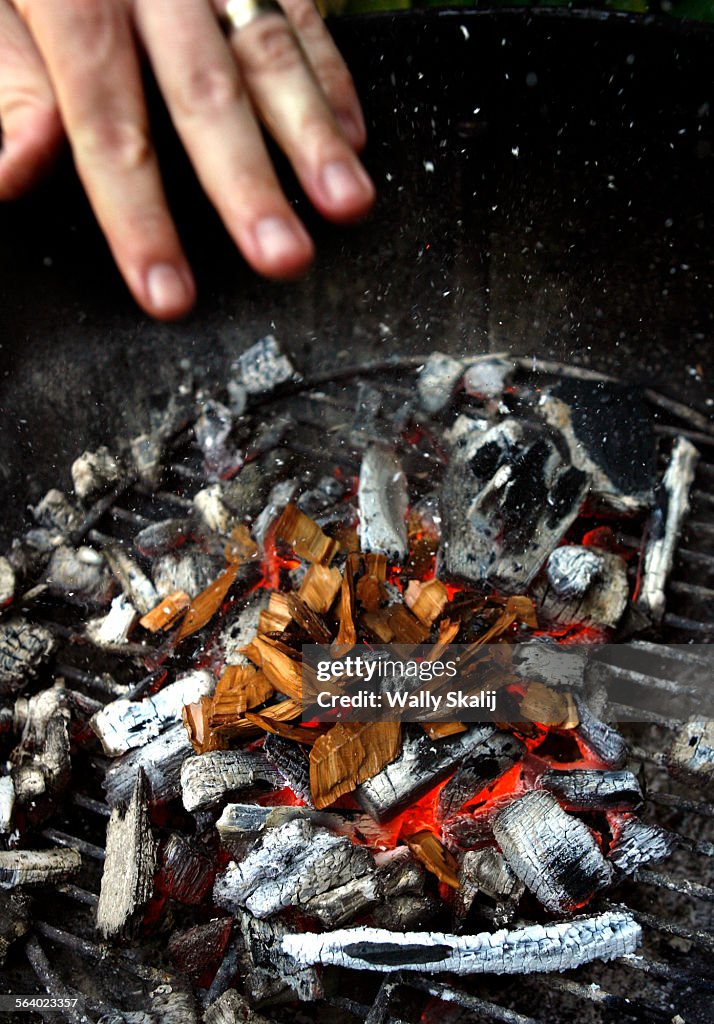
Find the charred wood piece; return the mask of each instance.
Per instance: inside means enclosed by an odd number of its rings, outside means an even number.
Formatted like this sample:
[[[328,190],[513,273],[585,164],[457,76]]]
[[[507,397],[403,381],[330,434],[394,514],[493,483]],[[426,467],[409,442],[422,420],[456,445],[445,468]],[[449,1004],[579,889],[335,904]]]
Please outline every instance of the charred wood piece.
[[[10,603],[15,596],[16,576],[15,571],[11,563],[4,556],[0,556],[0,608]]]
[[[455,444],[441,493],[442,533],[440,560],[446,573],[475,582],[487,582],[504,593],[520,593],[531,582],[578,514],[587,491],[588,475],[565,460],[545,433],[536,432],[509,418],[486,432],[469,432]]]
[[[79,871],[82,863],[81,853],[74,849],[67,848],[61,849],[0,851],[0,888],[9,889],[22,885],[34,885],[55,884],[69,879]]]
[[[485,894],[495,905],[489,916],[496,924],[505,925],[513,918],[518,903],[525,890],[525,885],[513,872],[500,852],[490,846],[484,849],[465,852],[459,874],[460,885],[456,899],[456,910],[462,918],[467,915],[479,894]]]
[[[295,906],[328,924],[333,920],[343,918],[346,911],[355,911],[378,898],[377,882],[366,891],[357,881],[364,876],[374,876],[374,862],[366,850],[353,844],[349,838],[334,835],[323,829],[316,829],[305,819],[295,819],[267,832],[253,850],[240,863],[232,862],[224,873],[217,878],[214,888],[214,901],[229,910],[244,906],[255,918],[264,919],[289,906]]]
[[[214,533],[225,535],[229,533],[233,520],[232,514],[223,502],[222,497],[222,490],[220,484],[214,484],[201,490],[194,496],[193,503],[199,520],[203,528],[201,532],[210,534]]]
[[[714,720],[703,716],[693,716],[678,730],[668,757],[668,768],[672,775],[698,787],[709,787],[714,780]]]
[[[236,371],[236,379],[245,389],[248,395],[262,394],[272,390],[278,385],[296,378],[295,370],[287,356],[282,353],[278,343],[273,335],[267,335],[243,352],[234,365]]]
[[[50,631],[38,624],[30,623],[20,617],[14,617],[4,622],[0,622],[0,695],[9,695],[21,689],[53,652],[56,646],[55,639]]]
[[[15,789],[12,777],[10,775],[0,776],[0,835],[6,835],[12,830],[13,812],[15,800]]]
[[[224,991],[220,997],[208,1007],[204,1014],[203,1024],[241,1024],[271,1024],[262,1014],[253,1010],[244,996],[232,988]]]
[[[181,768],[180,775],[183,805],[187,811],[201,810],[240,791],[262,783],[274,788],[280,785],[278,771],[260,751],[228,750],[218,750],[186,758]]]
[[[153,609],[159,600],[159,596],[154,585],[135,562],[117,545],[110,545],[105,548],[104,553],[111,570],[127,598],[143,616]]]
[[[283,950],[301,964],[331,964],[348,968],[389,972],[402,970],[451,972],[459,974],[493,973],[510,974],[567,970],[597,959],[606,961],[635,952],[641,938],[641,929],[632,915],[623,911],[608,911],[597,915],[544,925],[532,925],[518,929],[459,936],[435,932],[393,932],[383,929],[361,928],[346,929],[324,934],[307,933],[285,935],[282,944]]]
[[[397,759],[372,778],[356,787],[355,795],[361,806],[377,821],[382,821],[402,810],[449,774],[464,758],[493,736],[495,730],[489,726],[477,726],[465,732],[439,741],[433,741],[421,730],[405,731],[401,753]]]
[[[171,518],[148,525],[134,536],[134,547],[142,555],[153,558],[164,555],[183,545],[191,537],[192,527],[191,520],[186,518]]]
[[[179,833],[172,833],[160,849],[160,883],[162,888],[168,895],[182,903],[189,905],[200,905],[212,887],[215,876],[215,866],[211,858],[201,850],[198,844]]]
[[[26,934],[30,927],[30,918],[28,900],[24,894],[0,891],[0,968],[4,963],[7,953],[14,942]]]
[[[187,593],[193,600],[217,578],[223,568],[222,560],[204,552],[195,545],[188,544],[178,550],[169,552],[157,558],[152,567],[152,576],[154,584],[160,598],[164,598],[173,593],[180,591]]]
[[[574,731],[603,762],[613,769],[621,768],[627,762],[628,752],[627,742],[619,732],[606,723],[597,718],[590,709],[584,698],[576,693],[573,697],[579,719],[579,724]]]
[[[615,382],[562,379],[540,399],[539,410],[549,424],[563,434],[573,463],[591,477],[591,499],[597,505],[625,514],[648,508],[652,501],[656,469],[656,446],[651,415],[643,400],[630,385]]]
[[[392,850],[375,855],[376,873],[382,894],[381,902],[369,911],[369,922],[375,926],[398,930],[403,930],[421,925],[438,912],[439,902],[424,892],[425,872],[407,846],[398,846]]]
[[[626,564],[618,555],[607,552],[597,553],[602,568],[582,591],[587,573],[579,565],[579,553],[592,554],[592,548],[574,546],[558,547],[549,560],[548,567],[558,553],[564,551],[578,553],[567,560],[561,556],[559,560],[558,580],[561,587],[572,592],[568,595],[560,594],[551,586],[549,568],[546,572],[547,579],[539,580],[531,593],[537,605],[539,621],[551,625],[571,625],[575,623],[581,626],[599,629],[614,629],[619,623],[629,602],[629,589]],[[565,575],[567,567],[574,571],[569,581]]]
[[[390,562],[404,562],[408,549],[407,532],[405,519],[408,506],[407,482],[400,461],[394,448],[383,445],[372,445],[364,453],[361,465],[358,492],[359,514],[360,519],[359,532],[362,551],[386,554]]]
[[[420,369],[417,380],[417,391],[420,403],[425,411],[431,414],[438,413],[449,404],[456,388],[464,373],[464,363],[440,352],[432,352]]]
[[[220,402],[209,399],[201,403],[201,412],[193,427],[195,439],[203,454],[205,465],[208,471],[219,475],[237,464],[236,453],[227,446],[233,427],[233,419],[231,410]]]
[[[114,759],[106,770],[104,784],[108,806],[113,808],[128,801],[131,797],[139,768],[145,773],[152,802],[161,803],[174,798],[180,794],[180,767],[193,750],[182,722],[174,725],[146,744]]]
[[[131,799],[126,810],[114,808],[108,822],[106,838],[106,853],[96,914],[96,927],[105,938],[120,936],[130,929],[138,914],[151,897],[153,889],[153,878],[156,859],[156,845],[151,831],[146,781],[143,771],[139,770]]]
[[[138,611],[123,593],[113,599],[109,611],[106,615],[90,620],[85,627],[85,635],[96,647],[110,649],[124,645],[128,640],[130,634],[139,616]]]
[[[241,910],[236,912],[237,934],[237,955],[230,977],[235,977],[237,967],[248,999],[254,1004],[298,1000],[309,1002],[322,998],[324,993],[319,975],[314,967],[301,965],[283,951],[282,942],[287,930],[278,920],[260,920]]]
[[[213,691],[214,682],[210,673],[204,669],[185,674],[153,696],[137,701],[131,701],[123,698],[109,703],[92,717],[89,724],[101,742],[106,754],[116,756],[143,745],[180,720],[183,706],[199,700],[201,696],[208,695]]]
[[[442,789],[439,795],[438,808],[440,817],[444,819],[458,812],[469,801],[476,797],[481,791],[516,765],[525,755],[525,746],[513,735],[503,732],[497,732],[482,743],[463,759],[455,773]]]
[[[683,522],[689,510],[691,488],[700,454],[690,441],[681,436],[676,439],[668,467],[656,495],[656,505],[651,517],[649,537],[645,551],[640,591],[637,600],[638,607],[650,615],[658,623],[665,612],[665,590],[672,566]]]
[[[32,511],[34,519],[41,528],[63,535],[71,535],[79,526],[82,518],[78,509],[72,504],[64,493],[56,489],[51,489]]]
[[[618,870],[627,875],[631,874],[638,868],[648,863],[662,860],[668,857],[676,847],[676,839],[672,834],[656,825],[646,824],[636,817],[632,816],[627,818],[618,831],[610,847],[608,859]]]
[[[30,731],[26,728],[21,743],[13,754],[14,765],[12,775],[17,804],[25,807],[37,804],[43,796],[53,800],[67,784],[71,775],[70,744],[68,729],[69,716],[66,711],[58,708],[43,724],[42,734],[30,738]]]
[[[174,968],[183,976],[188,978],[194,987],[207,988],[213,979],[222,960],[232,931],[232,920],[225,918],[215,918],[208,922],[196,925],[184,931],[173,933],[169,939],[167,951]]]
[[[493,833],[509,866],[547,909],[553,912],[571,911],[580,906],[599,889],[610,884],[613,870],[605,860],[591,832],[583,822],[563,810],[554,796],[542,790],[531,791],[516,799],[493,817]]]
[[[86,502],[98,497],[108,491],[119,481],[122,471],[119,461],[106,447],[101,447],[94,452],[86,451],[75,460],[71,468],[71,472],[75,493],[81,501]]]
[[[74,548],[62,545],[52,553],[46,571],[45,578],[51,593],[73,603],[96,605],[102,605],[108,602],[114,589],[102,554],[89,547]]]
[[[557,796],[568,809],[581,810],[596,809],[622,810],[634,808],[642,803],[643,795],[637,777],[629,770],[570,769],[566,770],[548,769],[539,777],[539,786]]]
[[[296,501],[298,508],[308,516],[316,518],[335,506],[344,496],[346,489],[344,483],[339,479],[333,476],[325,475],[318,480],[316,486],[304,492]]]
[[[312,806],[312,796],[310,786],[310,765],[309,756],[302,747],[291,741],[277,735],[268,733],[265,738],[263,746],[263,752],[268,759],[275,767],[279,775],[286,785],[308,806]]]
[[[548,582],[555,593],[561,598],[577,598],[585,595],[595,580],[601,576],[604,570],[603,554],[590,547],[578,545],[562,545],[554,550],[547,561],[546,574]]]
[[[483,399],[497,399],[502,395],[508,378],[513,371],[513,363],[507,359],[493,358],[491,359],[480,359],[467,368],[464,378],[464,389],[468,395]]]

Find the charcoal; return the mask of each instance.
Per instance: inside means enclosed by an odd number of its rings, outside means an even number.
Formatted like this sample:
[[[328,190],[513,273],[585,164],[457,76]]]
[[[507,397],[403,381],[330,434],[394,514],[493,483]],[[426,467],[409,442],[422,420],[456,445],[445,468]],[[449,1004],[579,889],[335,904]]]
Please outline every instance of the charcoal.
[[[205,532],[226,535],[230,532],[233,519],[231,512],[222,501],[222,489],[220,484],[213,484],[195,493],[193,502],[198,518]]]
[[[295,819],[265,833],[251,852],[239,863],[231,862],[225,872],[217,878],[214,888],[214,901],[229,910],[244,906],[255,918],[264,919],[289,906],[294,906],[327,921],[343,916],[345,905],[341,900],[354,898],[356,880],[363,876],[374,875],[374,865],[370,854],[363,848],[354,845],[348,838],[335,836],[323,829],[315,828],[307,820]],[[378,894],[376,884],[367,899],[376,899]],[[364,899],[364,893],[360,891],[357,900]],[[343,893],[333,892],[345,886]]]
[[[10,889],[20,885],[33,885],[54,884],[68,880],[78,872],[82,863],[80,853],[74,849],[58,849],[0,851],[0,888]]]
[[[577,598],[585,595],[594,581],[601,577],[605,568],[602,553],[590,547],[579,545],[562,545],[554,550],[550,556],[546,565],[546,574],[549,585],[558,596],[564,598]]]
[[[46,530],[64,535],[69,535],[79,527],[81,520],[81,515],[77,508],[71,503],[65,494],[56,489],[51,489],[44,497],[32,510],[33,516],[38,525]]]
[[[53,551],[46,570],[46,580],[50,593],[75,603],[104,605],[111,598],[112,586],[104,558],[100,553],[89,547],[81,547],[76,549],[63,545]]]
[[[237,924],[237,964],[243,987],[249,1000],[253,1003],[260,1003],[298,1000],[309,1002],[322,998],[323,990],[321,981],[314,967],[301,965],[283,951],[282,944],[287,929],[277,920],[260,920],[245,911],[238,910],[235,915]]]
[[[510,663],[514,671],[524,679],[539,681],[550,686],[557,685],[573,691],[578,691],[584,684],[587,659],[581,648],[569,645],[561,645],[546,637],[539,637],[509,647]]]
[[[571,911],[580,906],[598,890],[610,883],[612,873],[591,832],[583,822],[564,811],[551,793],[533,790],[517,798],[496,814],[493,823],[494,835],[509,866],[547,909],[553,912]]]
[[[395,449],[385,445],[371,445],[364,453],[361,464],[358,495],[360,523],[359,530],[361,549],[366,552],[386,554],[389,562],[401,562],[405,560],[408,548],[405,518],[407,513],[408,499],[406,479]]]
[[[270,762],[274,765],[283,781],[302,802],[312,807],[312,798],[310,786],[310,769],[309,758],[305,752],[298,744],[277,735],[267,734],[263,746],[263,751]]]
[[[108,563],[114,575],[128,600],[133,604],[142,615],[146,614],[158,604],[160,599],[155,587],[140,568],[123,550],[119,545],[111,545],[106,548],[104,553]]]
[[[504,593],[522,593],[535,576],[578,514],[587,490],[588,476],[564,459],[546,434],[510,418],[485,432],[471,431],[455,443],[445,478],[441,496],[442,534],[439,561],[445,573],[475,582],[486,582]]]
[[[140,483],[150,491],[156,490],[160,485],[162,473],[162,462],[165,451],[165,444],[162,438],[154,434],[148,433],[143,433],[132,438],[130,446],[131,463]]]
[[[195,439],[203,454],[205,465],[208,471],[219,475],[227,469],[235,462],[236,457],[227,444],[233,428],[233,420],[231,410],[221,403],[215,400],[208,399],[201,403],[201,413],[193,427]]]
[[[631,513],[645,509],[652,503],[656,473],[656,447],[651,416],[641,396],[629,384],[575,379],[562,379],[540,398],[539,410],[549,424],[559,431],[566,441],[573,464],[591,477],[591,500],[599,506],[621,513]]]
[[[637,599],[637,607],[649,614],[656,622],[660,622],[665,610],[665,590],[672,566],[683,523],[689,509],[691,488],[700,454],[690,441],[681,436],[675,441],[669,463],[661,484],[657,489],[655,506],[650,519],[648,540],[645,551],[641,584]]]
[[[222,626],[219,643],[225,665],[247,665],[251,663],[241,652],[241,648],[245,646],[255,637],[258,632],[260,613],[268,605],[269,595],[265,589],[260,589],[249,595],[245,604],[239,609],[229,611]]]
[[[508,360],[496,358],[480,359],[467,368],[464,378],[464,389],[468,395],[484,399],[497,399],[502,395],[508,378],[513,370],[513,364]]]
[[[9,834],[12,829],[13,813],[15,798],[15,790],[12,777],[9,775],[4,775],[0,777],[0,836]]]
[[[584,585],[587,576],[580,553],[591,554],[593,549],[575,546],[558,547],[549,560],[545,578],[538,580],[530,593],[536,603],[538,620],[550,626],[571,625],[600,629],[614,629],[619,623],[629,603],[629,589],[626,564],[618,555],[600,551],[597,555],[601,570],[599,574],[595,574],[583,592],[577,593]],[[573,569],[570,579],[564,575],[558,576],[559,586],[573,592],[567,595],[557,592],[550,584],[550,564],[559,551],[576,552],[570,559],[560,558],[558,572]]]
[[[88,621],[85,627],[85,634],[88,640],[97,647],[109,649],[122,646],[126,643],[133,628],[140,614],[123,593],[114,598],[107,614]]]
[[[0,555],[0,608],[10,603],[15,595],[16,578],[15,571],[8,559]]]
[[[312,518],[316,519],[342,499],[346,490],[344,483],[340,480],[333,476],[326,475],[319,479],[316,486],[301,494],[296,503],[299,509]]]
[[[19,617],[13,617],[0,623],[0,695],[7,695],[20,690],[54,651],[56,642],[50,631],[38,624],[30,623]]]
[[[170,959],[175,969],[188,978],[194,987],[208,988],[223,958],[232,929],[232,922],[230,918],[215,918],[207,923],[200,924],[181,932],[174,932],[169,939],[167,950]]]
[[[579,810],[595,809],[604,810],[622,810],[634,808],[642,803],[643,795],[637,778],[630,770],[570,769],[564,770],[547,769],[539,778],[538,785],[558,797],[563,804],[570,809]]]
[[[494,922],[502,926],[512,920],[525,887],[510,868],[501,853],[491,846],[484,849],[465,852],[462,860],[459,875],[460,886],[456,896],[456,909],[459,916],[464,917],[468,914],[479,894],[484,894],[495,903],[495,908],[488,914]],[[482,912],[487,909],[482,905]]]
[[[438,807],[440,818],[446,818],[456,813],[490,783],[499,778],[521,760],[526,751],[524,745],[511,733],[497,732],[464,757],[452,778],[446,783],[439,794]]]
[[[151,697],[135,701],[121,698],[106,705],[91,718],[90,725],[100,740],[105,752],[111,756],[116,756],[134,748],[142,746],[172,725],[180,721],[184,705],[198,701],[202,695],[211,695],[214,687],[213,677],[207,670],[197,670],[183,675]]]
[[[278,477],[286,475],[290,459],[290,454],[280,449],[257,461],[246,464],[230,481],[223,481],[222,487],[223,502],[237,519],[253,521],[264,508],[272,487]]]
[[[714,719],[698,716],[692,716],[678,730],[668,756],[668,768],[672,775],[686,782],[705,789],[710,786],[714,780]]]
[[[230,379],[227,384],[227,389],[230,409],[234,417],[239,418],[245,413],[247,404],[248,394],[246,389],[240,382]]]
[[[187,758],[182,766],[180,775],[183,804],[187,811],[201,810],[233,794],[261,783],[274,787],[279,785],[279,774],[261,751],[248,751],[239,750],[218,750]]]
[[[419,371],[417,382],[417,391],[422,409],[431,414],[438,413],[449,404],[456,388],[464,373],[464,366],[462,362],[440,352],[436,351],[430,354]]]
[[[573,696],[579,720],[579,724],[574,731],[575,735],[582,739],[593,752],[597,755],[599,759],[612,768],[620,768],[625,764],[628,754],[628,744],[619,732],[595,716],[590,709],[585,699],[581,695],[575,694]]]
[[[129,805],[124,809],[114,808],[108,821],[106,840],[106,853],[96,914],[96,927],[104,938],[115,937],[126,933],[136,921],[140,912],[152,895],[156,848],[150,824],[146,777],[139,769]]]
[[[177,551],[173,551],[159,557],[152,566],[152,578],[160,599],[178,591],[182,591],[194,598],[219,576],[223,568],[223,562],[194,545],[186,545]]]
[[[476,726],[467,731],[436,742],[431,740],[421,728],[405,731],[401,753],[397,759],[372,778],[356,787],[355,795],[360,805],[377,821],[382,821],[403,810],[443,779],[470,753],[494,734],[495,730],[489,726]]]
[[[656,825],[646,824],[636,817],[628,816],[617,832],[609,850],[608,859],[619,871],[627,875],[631,874],[640,866],[665,859],[672,853],[676,846],[676,838],[670,833]]]
[[[30,918],[28,900],[23,894],[0,891],[0,968],[4,965],[7,953],[14,942],[26,935],[30,927]]]
[[[282,942],[282,950],[301,964],[328,964],[355,969],[389,972],[403,970],[449,972],[460,974],[492,973],[497,974],[525,974],[533,972],[562,971],[596,960],[609,960],[635,952],[641,939],[641,929],[632,915],[624,911],[615,910],[545,925],[536,924],[513,930],[462,936],[433,932],[398,932],[372,928],[354,928],[325,933],[286,934]]]
[[[86,451],[73,462],[71,472],[75,493],[81,501],[86,502],[97,498],[117,484],[121,475],[121,467],[119,462],[106,447],[101,447],[94,452]]]
[[[193,752],[183,723],[177,723],[143,746],[114,759],[106,770],[104,784],[107,802],[111,808],[130,800],[139,768],[145,772],[152,802],[159,803],[178,797],[180,790],[180,774],[182,762]]]
[[[294,369],[287,356],[283,354],[274,336],[268,334],[242,353],[234,365],[237,372],[237,380],[245,389],[249,396],[269,392],[278,385],[294,379],[296,375]]]
[[[243,995],[239,994],[235,989],[227,989],[219,998],[208,1007],[203,1018],[204,1024],[270,1024],[269,1020],[252,1008]]]
[[[175,900],[188,905],[201,905],[212,887],[215,876],[215,866],[213,860],[192,840],[179,833],[172,833],[160,849],[160,872],[162,889]]]
[[[59,708],[45,721],[41,738],[37,736],[30,740],[26,728],[22,741],[13,754],[15,764],[12,774],[17,804],[23,806],[34,806],[43,796],[53,800],[67,786],[71,774],[70,745],[68,729],[68,713]]]
[[[437,898],[425,893],[407,892],[388,899],[384,899],[368,912],[367,916],[370,924],[376,927],[403,931],[411,928],[422,927],[439,913],[443,906]]]
[[[419,926],[439,911],[439,902],[424,892],[425,872],[406,845],[375,855],[376,875],[382,894],[380,902],[369,911],[369,922],[375,926],[399,930]]]
[[[166,554],[183,545],[191,535],[192,526],[190,518],[170,518],[152,524],[142,529],[134,538],[134,546],[138,552],[146,556],[154,558]]]
[[[270,420],[262,421],[251,435],[246,452],[246,458],[252,460],[273,452],[282,444],[287,436],[294,435],[297,424],[289,413],[272,414]]]
[[[199,1019],[197,1014],[194,995],[183,987],[188,984],[183,979],[179,981],[163,969],[160,974],[157,970],[157,985],[145,994],[143,999],[146,1009],[139,1011],[111,1011],[103,1014],[100,1020],[101,1024],[198,1024]]]
[[[370,819],[360,815],[349,818],[340,813],[317,811],[310,807],[295,805],[264,806],[256,804],[229,803],[225,805],[215,825],[224,844],[253,841],[263,832],[283,825],[289,821],[300,819],[305,820],[339,834],[348,836],[357,842],[364,834],[364,821]]]
[[[256,518],[252,530],[252,534],[261,552],[265,552],[265,544],[271,527],[279,515],[294,498],[299,490],[299,481],[293,478],[277,482],[270,491],[267,502],[260,513]]]

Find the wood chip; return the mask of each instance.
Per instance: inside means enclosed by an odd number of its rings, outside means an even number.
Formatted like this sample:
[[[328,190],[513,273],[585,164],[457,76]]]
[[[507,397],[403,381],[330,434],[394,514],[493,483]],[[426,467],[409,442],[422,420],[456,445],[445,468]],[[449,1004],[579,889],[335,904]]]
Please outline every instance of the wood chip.
[[[323,644],[329,643],[332,638],[331,632],[320,616],[316,613],[296,594],[290,592],[287,596],[287,601],[292,617],[297,624],[310,638],[314,643]]]
[[[318,739],[313,746],[310,755],[310,785],[315,808],[321,809],[330,805],[341,796],[352,791],[361,783],[371,778],[396,759],[401,749],[401,731],[399,722],[375,722],[371,723],[339,723]]]
[[[297,556],[313,563],[328,565],[334,557],[339,548],[338,542],[326,536],[318,525],[309,517],[302,512],[293,504],[288,504],[283,511],[276,522],[274,530],[276,538],[281,539],[290,544]]]
[[[387,564],[386,555],[378,553],[367,553],[365,557],[365,571],[358,581],[356,589],[356,596],[363,609],[368,612],[375,612],[385,603],[386,595],[384,584],[386,580]]]
[[[440,660],[444,652],[457,636],[462,624],[459,620],[452,621],[448,619],[443,619],[439,625],[439,636],[437,642],[431,649],[425,659],[432,662]]]
[[[212,707],[212,701],[210,697],[204,696],[197,702],[185,705],[182,710],[182,719],[192,747],[198,755],[209,751],[228,748],[228,736],[216,729],[212,729],[210,725],[210,718]]]
[[[282,632],[290,622],[292,617],[288,603],[287,594],[275,591],[270,594],[268,607],[260,612],[258,629],[260,633]]]
[[[442,882],[454,890],[459,888],[458,873],[459,869],[457,860],[432,832],[428,830],[422,830],[404,838],[414,856],[432,873]]]
[[[191,599],[188,594],[180,590],[171,593],[139,620],[142,627],[154,633],[161,629],[168,630],[191,604]]]
[[[261,635],[253,639],[242,651],[255,664],[262,669],[265,676],[275,689],[289,697],[300,700],[302,695],[302,665],[300,661],[288,655],[284,645],[281,647],[267,637]]]
[[[318,564],[312,564],[308,570],[298,592],[299,596],[310,609],[319,614],[326,614],[332,606],[342,585],[342,576],[339,570]]]
[[[394,631],[391,627],[389,621],[389,612],[385,609],[381,609],[383,610],[363,612],[360,617],[360,623],[379,641],[383,643],[390,643],[394,637]]]
[[[220,607],[236,578],[239,568],[239,563],[233,563],[226,568],[224,572],[192,601],[178,635],[178,641],[191,635],[207,624]]]
[[[240,565],[259,558],[259,549],[248,528],[245,524],[239,524],[231,531],[230,538],[224,549],[224,555],[227,562],[231,564],[236,563]]]
[[[337,644],[354,645],[357,641],[357,635],[354,618],[355,612],[355,586],[352,562],[353,556],[349,556],[345,565],[340,598],[340,624],[337,639]]]
[[[448,602],[448,593],[444,584],[439,579],[433,579],[423,584],[417,580],[411,580],[405,594],[405,603],[424,626],[430,627],[442,613]]]
[[[261,671],[251,666],[228,666],[218,682],[212,700],[212,706],[209,725],[214,729],[235,724],[244,711],[262,704],[273,695],[274,689]]]
[[[299,726],[292,726],[261,713],[245,712],[245,720],[268,732],[307,746],[312,746],[320,736],[325,734],[325,730],[320,728],[307,728]]]
[[[467,731],[467,726],[459,722],[440,722],[438,723],[423,723],[423,729],[431,739],[437,740],[452,735]]]
[[[539,682],[534,682],[529,684],[520,703],[520,713],[527,721],[550,726],[561,726],[575,714],[577,724],[577,713],[571,698],[569,703],[568,695],[550,688]],[[570,724],[569,728],[575,727]]]
[[[397,643],[407,643],[420,644],[425,642],[429,635],[429,628],[419,621],[409,610],[405,605],[397,604],[389,609],[388,621],[393,633],[393,640]]]

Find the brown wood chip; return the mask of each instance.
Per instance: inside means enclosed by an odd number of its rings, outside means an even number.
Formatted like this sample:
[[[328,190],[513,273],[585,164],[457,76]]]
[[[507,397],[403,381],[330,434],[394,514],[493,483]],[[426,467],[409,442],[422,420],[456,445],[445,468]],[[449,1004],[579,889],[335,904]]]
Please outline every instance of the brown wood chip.
[[[254,638],[242,651],[255,664],[262,669],[265,676],[275,689],[289,697],[300,700],[302,693],[302,666],[300,661],[288,655],[284,645],[279,646],[268,638],[261,635]]]
[[[244,564],[259,558],[258,546],[252,537],[248,528],[245,524],[239,524],[232,531],[224,550],[225,560],[230,563]]]
[[[383,643],[390,643],[394,637],[394,630],[390,627],[388,611],[385,609],[381,609],[373,612],[363,612],[360,616],[360,622],[375,639]]]
[[[458,863],[455,858],[450,852],[431,831],[425,829],[403,838],[416,858],[432,873],[442,882],[453,889],[459,889],[458,872]]]
[[[189,595],[182,591],[177,591],[170,594],[139,620],[141,626],[153,633],[161,629],[168,630],[186,610],[190,606],[191,602]]]
[[[273,695],[274,689],[261,671],[251,666],[228,666],[217,683],[212,702],[209,724],[213,729],[235,724],[246,710],[262,704]]]
[[[300,628],[306,633],[314,643],[326,644],[331,641],[332,635],[326,624],[319,615],[309,608],[307,604],[295,593],[289,593],[286,598],[292,617]]]
[[[268,607],[260,612],[259,621],[259,633],[280,632],[286,628],[292,617],[288,603],[287,594],[275,591],[270,594]]]
[[[312,564],[308,570],[298,591],[299,596],[310,609],[319,614],[326,614],[332,606],[342,585],[342,576],[339,570],[318,564]]]
[[[313,727],[309,728],[290,725],[264,714],[255,712],[246,712],[245,719],[266,731],[304,745],[313,746],[319,737],[325,733],[325,729],[320,727]]]
[[[316,741],[310,753],[310,781],[312,797],[316,808],[320,809],[330,805],[341,796],[352,791],[361,783],[374,776],[397,757],[401,749],[401,730],[399,722],[375,722],[371,723],[338,723]]]
[[[388,618],[389,624],[393,631],[393,639],[395,643],[405,643],[420,644],[425,642],[429,635],[429,628],[422,623],[410,612],[406,606],[400,604],[396,604],[388,610]]]
[[[572,713],[566,694],[552,689],[539,682],[532,682],[528,686],[520,704],[520,713],[528,721],[550,726],[561,726],[568,720]]]
[[[183,706],[182,719],[194,751],[199,754],[213,750],[226,749],[228,745],[228,740],[227,736],[211,728],[209,722],[212,704],[212,698],[208,696],[202,696],[198,702]]]
[[[432,579],[424,584],[416,580],[411,580],[405,594],[405,602],[416,617],[426,626],[430,627],[441,614],[448,603],[448,593],[444,584],[439,579]]]
[[[430,738],[436,740],[467,731],[467,726],[459,722],[441,722],[437,723],[422,723],[424,730]]]
[[[239,568],[239,563],[233,563],[227,567],[219,577],[194,598],[190,605],[178,634],[178,641],[193,634],[207,624],[220,607],[236,578]]]
[[[328,565],[339,549],[338,542],[326,536],[318,525],[309,517],[292,504],[288,504],[279,517],[275,525],[275,536],[291,545],[296,554],[310,562]]]
[[[357,641],[357,634],[355,624],[355,587],[352,560],[353,556],[349,556],[346,563],[341,587],[340,606],[340,624],[337,639],[337,644],[354,645]]]

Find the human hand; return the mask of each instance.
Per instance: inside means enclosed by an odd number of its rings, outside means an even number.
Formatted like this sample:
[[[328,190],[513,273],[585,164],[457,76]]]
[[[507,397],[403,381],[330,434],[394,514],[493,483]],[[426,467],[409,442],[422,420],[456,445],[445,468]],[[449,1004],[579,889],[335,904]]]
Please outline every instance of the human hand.
[[[349,222],[367,213],[375,191],[356,154],[365,143],[365,125],[351,77],[311,0],[280,0],[283,13],[257,9],[256,0],[230,0],[229,9],[246,15],[249,22],[225,35],[218,20],[226,0],[0,0],[0,120],[4,134],[0,162],[0,199],[14,198],[30,188],[51,162],[65,133],[71,146],[77,170],[119,268],[138,303],[152,316],[170,320],[187,312],[196,297],[193,278],[167,206],[150,132],[141,80],[139,46],[145,50],[178,133],[207,194],[245,258],[260,274],[286,279],[305,270],[313,255],[312,242],[281,190],[260,129],[261,121],[288,157],[305,192],[321,214],[334,222]]]

